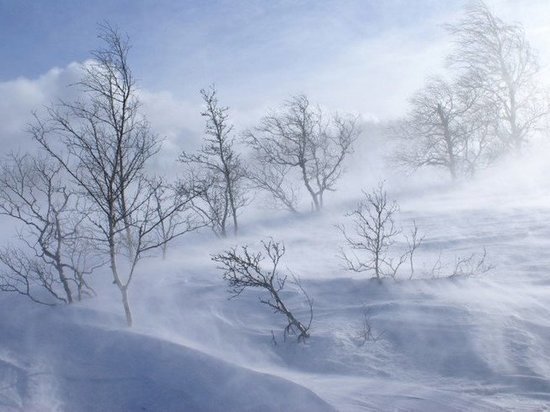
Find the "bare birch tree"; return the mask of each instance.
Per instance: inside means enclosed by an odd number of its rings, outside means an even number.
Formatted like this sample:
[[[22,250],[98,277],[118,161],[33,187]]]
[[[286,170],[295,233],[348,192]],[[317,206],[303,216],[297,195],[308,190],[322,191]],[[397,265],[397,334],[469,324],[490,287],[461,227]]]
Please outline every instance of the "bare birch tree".
[[[179,159],[187,169],[186,177],[182,183],[185,192],[190,190],[187,186],[202,187],[201,193],[192,202],[194,208],[215,233],[222,237],[227,237],[227,229],[231,220],[233,234],[238,235],[238,217],[239,209],[246,205],[247,200],[244,194],[245,168],[235,148],[235,142],[232,135],[233,126],[228,123],[228,108],[219,105],[216,90],[212,85],[208,90],[201,90],[201,95],[205,104],[205,110],[200,114],[206,118],[205,136],[204,143],[198,153],[191,154],[183,152]]]
[[[192,207],[189,201],[195,195],[192,193],[185,193],[178,189],[175,185],[167,184],[161,179],[157,179],[153,185],[153,194],[155,214],[155,218],[159,223],[155,229],[157,241],[160,245],[163,259],[167,256],[168,247],[171,241],[181,234],[197,229],[203,226],[202,222],[195,218],[191,211]]]
[[[263,118],[258,126],[246,133],[246,140],[253,150],[262,168],[268,170],[257,173],[254,178],[259,186],[271,192],[274,197],[291,210],[295,209],[293,199],[295,195],[282,185],[282,181],[290,176],[289,171],[295,169],[310,196],[315,210],[320,211],[323,207],[325,192],[336,190],[336,184],[344,170],[344,161],[347,155],[351,153],[353,144],[358,134],[357,119],[335,115],[325,120],[321,108],[311,105],[307,97],[303,95],[297,95],[288,100],[279,111],[271,113]]]
[[[452,83],[439,78],[428,79],[427,85],[411,98],[411,109],[406,119],[395,128],[396,135],[403,143],[397,154],[397,161],[406,166],[414,169],[425,166],[439,167],[447,170],[454,181],[460,176],[474,174],[476,170],[486,164],[492,145],[490,133],[491,127],[495,124],[490,108],[484,104],[481,93],[469,86],[465,87],[466,79]]]
[[[548,114],[548,106],[536,79],[539,69],[536,56],[525,36],[522,25],[506,23],[493,14],[482,0],[474,0],[467,7],[464,16],[458,23],[446,26],[454,40],[455,49],[449,57],[450,64],[466,73],[469,80],[469,87],[484,91],[492,106],[497,112],[499,120],[498,136],[504,149],[520,152],[523,146],[529,139],[533,131],[543,116]]]
[[[392,248],[401,232],[395,222],[395,216],[399,211],[398,203],[389,200],[382,184],[376,189],[371,192],[363,192],[365,199],[358,204],[356,209],[346,215],[353,219],[353,232],[349,232],[344,225],[338,227],[351,251],[341,250],[340,256],[344,263],[346,269],[358,272],[371,272],[378,281],[387,276],[395,278],[400,267],[405,261],[408,255],[407,253],[395,258],[391,254]]]
[[[138,262],[151,251],[186,231],[172,233],[167,239],[160,239],[155,235],[159,226],[182,208],[182,204],[173,204],[160,217],[156,210],[155,191],[158,182],[153,182],[145,173],[146,164],[160,149],[160,140],[151,130],[146,120],[140,113],[135,81],[128,61],[129,41],[110,26],[103,25],[99,36],[105,47],[92,53],[94,60],[84,68],[85,73],[78,85],[83,92],[82,99],[72,102],[61,102],[56,106],[50,108],[45,119],[37,118],[31,130],[35,139],[49,155],[59,163],[78,187],[89,203],[88,223],[94,228],[94,239],[107,255],[114,282],[120,292],[127,323],[130,327],[133,321],[128,295],[129,287],[135,275]],[[190,199],[185,198],[180,202],[185,203]]]
[[[0,214],[10,217],[19,223],[18,236],[22,247],[7,246],[0,250],[0,262],[3,268],[0,278],[0,290],[18,293],[29,297],[34,301],[47,304],[60,303],[71,303],[93,293],[86,279],[101,261],[93,258],[78,209],[78,199],[75,193],[62,182],[63,178],[62,168],[44,159],[32,157],[28,155],[10,155],[4,161],[0,170]]]
[[[298,197],[299,189],[296,183],[292,177],[293,168],[287,165],[272,163],[267,167],[264,163],[255,158],[255,163],[252,168],[252,172],[249,176],[255,189],[263,190],[271,194],[275,202],[275,208],[282,208],[296,214],[298,213]]]

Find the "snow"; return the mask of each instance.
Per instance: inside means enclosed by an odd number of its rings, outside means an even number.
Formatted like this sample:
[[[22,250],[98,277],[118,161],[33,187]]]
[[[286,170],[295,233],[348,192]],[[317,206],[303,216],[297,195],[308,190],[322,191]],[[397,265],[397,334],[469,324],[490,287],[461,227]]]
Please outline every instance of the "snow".
[[[2,383],[0,402],[2,410],[135,411],[225,410],[234,411],[276,410],[310,410],[329,411],[334,409],[312,392],[283,378],[252,371],[181,345],[127,330],[119,330],[75,323],[74,318],[67,320],[65,311],[42,310],[31,311],[15,318],[7,317],[1,322],[1,329],[10,333],[3,333],[0,372]]]
[[[69,307],[41,307],[17,296],[0,294],[0,411],[168,411],[172,410],[285,411],[361,410],[452,411],[544,410],[550,402],[550,228],[550,205],[547,192],[494,190],[481,180],[478,186],[447,189],[433,188],[421,194],[404,191],[393,192],[401,203],[401,223],[406,226],[414,218],[426,239],[418,254],[416,278],[376,281],[363,274],[346,272],[336,255],[343,242],[334,225],[345,221],[344,213],[357,199],[335,201],[322,216],[260,216],[243,223],[243,237],[216,241],[209,232],[190,234],[171,248],[168,261],[145,260],[129,293],[137,325],[130,330],[126,329],[116,289],[111,286],[107,269],[97,274],[95,286],[100,296]],[[293,338],[283,339],[284,320],[259,303],[260,291],[246,291],[238,298],[229,300],[224,281],[209,256],[237,243],[247,243],[254,247],[267,235],[285,242],[287,249],[283,264],[299,276],[314,302],[315,315],[308,343],[299,345]],[[478,277],[445,278],[455,257],[482,252],[483,247],[495,269]],[[307,317],[307,310],[295,288],[284,294],[298,318]],[[378,340],[362,343],[360,335],[365,310]],[[441,278],[431,279],[430,269],[440,253],[444,264]]]

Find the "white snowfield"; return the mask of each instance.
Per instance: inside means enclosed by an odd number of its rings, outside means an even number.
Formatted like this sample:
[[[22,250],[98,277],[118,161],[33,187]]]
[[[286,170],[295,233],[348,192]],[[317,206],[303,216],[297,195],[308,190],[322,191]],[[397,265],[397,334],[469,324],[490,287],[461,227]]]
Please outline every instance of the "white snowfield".
[[[89,325],[81,326],[48,310],[29,311],[27,320],[18,316],[1,324],[2,331],[11,331],[2,335],[2,354],[0,358],[0,376],[2,381],[0,403],[0,410],[46,411],[55,410],[78,411],[205,411],[311,410],[330,411],[335,409],[310,390],[282,378],[249,370],[184,346],[124,330],[110,330]]]
[[[398,282],[388,279],[380,283],[367,276],[344,271],[336,255],[342,240],[333,225],[343,220],[342,205],[321,217],[302,217],[250,223],[242,238],[216,242],[209,233],[193,234],[172,247],[168,261],[150,260],[143,265],[131,292],[136,322],[134,330],[126,329],[115,290],[109,285],[108,270],[97,274],[98,297],[70,307],[43,308],[16,296],[0,294],[0,410],[5,411],[498,411],[503,410],[550,411],[550,200],[540,194],[515,197],[484,195],[469,197],[459,191],[400,199],[403,225],[414,218],[426,238],[418,254],[415,278],[408,280],[405,268]],[[229,300],[221,274],[209,256],[241,241],[253,246],[267,235],[286,243],[287,252],[282,263],[302,278],[303,285],[313,299],[315,315],[309,341],[298,345],[292,336],[283,341],[284,320],[259,303],[260,291],[247,290],[238,298]],[[491,272],[477,277],[443,278],[455,257],[483,252],[486,246],[488,262],[496,266]],[[294,288],[284,294],[297,317],[307,317],[307,308]],[[360,335],[365,310],[378,341],[362,342]],[[443,266],[439,279],[430,279],[430,269],[441,252]]]

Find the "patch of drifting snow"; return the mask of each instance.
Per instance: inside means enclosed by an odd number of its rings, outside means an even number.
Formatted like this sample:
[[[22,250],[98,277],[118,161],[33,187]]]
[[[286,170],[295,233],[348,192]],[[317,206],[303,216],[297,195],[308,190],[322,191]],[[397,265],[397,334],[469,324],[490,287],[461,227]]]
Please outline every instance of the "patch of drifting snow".
[[[254,243],[268,235],[287,244],[284,264],[300,275],[314,302],[315,315],[311,338],[305,346],[281,338],[284,320],[257,302],[262,291],[246,291],[238,299],[229,300],[222,280],[209,255],[237,243],[234,239],[214,242],[208,233],[192,235],[171,250],[172,258],[166,262],[152,260],[141,267],[129,296],[135,308],[136,332],[125,332],[117,295],[105,272],[97,286],[101,296],[73,308],[39,308],[19,299],[0,297],[0,305],[9,316],[0,319],[0,375],[6,389],[1,392],[0,406],[17,411],[39,403],[63,410],[105,408],[162,410],[177,409],[214,409],[221,404],[230,409],[318,410],[332,406],[341,410],[462,410],[541,409],[550,402],[550,259],[548,255],[550,210],[534,199],[529,208],[519,208],[500,195],[497,208],[486,200],[454,207],[465,199],[453,194],[404,199],[402,221],[416,220],[427,239],[418,254],[417,277],[430,277],[429,269],[441,250],[447,265],[440,275],[448,274],[456,255],[466,256],[487,246],[489,259],[497,269],[481,278],[449,279],[417,279],[397,282],[368,280],[367,275],[344,272],[335,254],[343,242],[333,225],[342,222],[343,213],[285,219],[246,226],[239,243]],[[365,309],[380,340],[361,345],[360,333]],[[283,295],[299,319],[308,315],[297,291],[291,288]]]
[[[17,361],[2,358],[0,362],[0,399],[2,410],[95,411],[138,411],[225,410],[232,411],[281,410],[328,411],[333,409],[312,392],[298,385],[281,378],[248,370],[186,347],[128,331],[106,329],[93,326],[76,324],[47,309],[31,311],[29,318],[22,309],[17,322],[0,320],[0,328],[3,332],[2,346],[17,354],[16,358],[25,360],[26,366],[19,366]],[[79,308],[69,309],[78,312]]]

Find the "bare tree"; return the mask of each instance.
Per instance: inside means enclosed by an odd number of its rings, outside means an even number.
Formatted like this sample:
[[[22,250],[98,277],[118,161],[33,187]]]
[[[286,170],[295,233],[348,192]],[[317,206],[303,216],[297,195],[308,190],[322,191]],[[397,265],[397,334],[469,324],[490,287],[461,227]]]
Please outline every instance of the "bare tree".
[[[482,93],[471,87],[465,77],[452,84],[440,78],[428,79],[426,86],[415,94],[411,100],[411,109],[407,118],[394,130],[404,143],[397,154],[397,160],[406,166],[414,169],[424,166],[433,166],[447,169],[453,181],[462,175],[470,175],[483,165],[489,152],[491,142],[489,136],[490,126],[494,124],[490,108],[482,104]]]
[[[270,193],[275,201],[275,207],[281,207],[288,210],[293,213],[298,214],[298,188],[291,178],[292,166],[271,163],[268,168],[264,163],[256,159],[256,163],[253,168],[250,178],[255,188]]]
[[[293,97],[285,103],[280,111],[269,114],[261,120],[260,125],[246,133],[246,140],[252,148],[262,168],[271,170],[256,174],[255,179],[259,186],[270,191],[275,197],[291,210],[295,210],[293,201],[294,193],[287,191],[280,183],[289,176],[289,170],[296,170],[312,200],[315,211],[322,210],[325,192],[336,190],[336,184],[343,171],[344,159],[352,150],[352,145],[358,134],[357,120],[354,118],[335,115],[325,120],[321,108],[312,106],[306,96],[301,95]]]
[[[307,324],[300,322],[288,308],[282,297],[282,293],[285,287],[288,276],[279,273],[279,263],[285,252],[285,248],[283,244],[271,240],[267,242],[262,242],[264,253],[260,252],[255,253],[250,251],[247,246],[243,246],[239,252],[235,247],[211,258],[219,264],[219,268],[224,271],[223,278],[229,283],[229,290],[233,297],[237,297],[247,288],[261,288],[269,293],[269,298],[260,298],[260,302],[272,308],[275,313],[279,313],[286,317],[287,324],[284,330],[285,337],[291,333],[296,334],[299,341],[304,341],[311,336],[309,331],[313,317],[313,301],[306,293],[297,277],[293,276],[294,282],[304,297],[309,310],[309,320]],[[262,268],[262,263],[266,258],[269,262],[269,269]]]
[[[0,263],[5,267],[0,277],[0,290],[20,293],[37,302],[49,304],[55,302],[71,303],[93,293],[85,278],[94,270],[92,256],[85,238],[86,234],[82,224],[82,218],[78,213],[78,197],[63,182],[62,168],[42,158],[34,158],[28,155],[18,155],[12,154],[5,159],[0,170],[0,214],[7,216],[19,222],[19,239],[24,247],[5,247],[0,250]]]
[[[458,23],[446,26],[455,41],[455,50],[449,57],[449,64],[462,70],[468,77],[470,88],[483,91],[484,95],[498,115],[499,121],[498,137],[505,149],[520,152],[525,143],[542,117],[548,113],[548,108],[537,82],[537,76],[539,69],[536,56],[526,38],[522,26],[515,24],[507,24],[493,14],[482,0],[474,0],[467,7],[464,16]]]
[[[167,184],[162,179],[158,179],[153,186],[153,193],[155,214],[155,218],[159,223],[156,228],[157,241],[161,246],[163,260],[166,258],[169,243],[179,235],[202,227],[203,223],[199,221],[190,213],[191,209],[190,203],[186,201],[195,196],[191,193],[184,193],[173,185]]]
[[[215,87],[211,86],[209,90],[201,90],[201,95],[206,106],[201,115],[206,118],[205,142],[199,152],[194,154],[182,153],[179,159],[189,169],[187,179],[182,183],[184,187],[192,182],[192,185],[203,187],[202,193],[193,200],[193,205],[195,209],[212,228],[216,234],[226,238],[228,222],[231,218],[234,236],[238,234],[238,210],[248,203],[244,194],[245,168],[235,148],[234,138],[230,135],[234,126],[228,124],[228,108],[219,105]],[[189,187],[183,190],[190,191]]]
[[[463,143],[461,157],[461,173],[467,177],[471,177],[475,175],[477,171],[488,166],[496,160],[502,152],[501,147],[502,145],[498,136],[499,121],[498,116],[498,110],[490,99],[487,98],[487,92],[472,86],[472,82],[469,74],[464,74],[456,80],[455,86],[461,97],[461,100],[467,108],[462,114],[460,119],[463,138]]]
[[[188,198],[181,199],[181,204],[173,204],[159,216],[156,209],[155,190],[159,183],[148,178],[145,172],[146,163],[160,150],[160,140],[151,130],[146,120],[140,113],[134,77],[128,63],[129,41],[108,25],[103,25],[99,36],[106,47],[93,52],[94,61],[85,66],[85,74],[78,85],[84,93],[82,99],[74,102],[62,102],[49,109],[45,121],[37,116],[31,131],[35,139],[50,156],[58,162],[72,179],[86,198],[90,208],[86,220],[94,229],[94,240],[108,257],[114,283],[120,291],[127,323],[130,327],[133,321],[128,296],[128,290],[136,272],[137,264],[145,255],[186,231],[173,232],[167,238],[159,239],[156,232],[160,225],[180,210]],[[121,261],[120,256],[126,256],[126,260]]]
[[[379,280],[387,276],[395,278],[399,269],[411,253],[410,249],[403,254],[392,258],[392,249],[402,230],[396,226],[395,215],[400,211],[397,203],[389,200],[381,183],[378,188],[369,193],[363,192],[364,198],[353,211],[347,214],[353,221],[353,234],[349,232],[343,224],[338,227],[345,239],[347,245],[352,251],[346,252],[343,248],[339,253],[345,265],[346,269],[357,272],[372,272],[375,278]],[[413,254],[418,244],[418,240],[414,240]]]
[[[412,279],[415,273],[414,258],[415,253],[424,241],[424,237],[419,232],[418,226],[416,225],[416,221],[413,221],[413,226],[410,232],[410,235],[405,236],[408,248],[408,256],[410,273],[409,275],[409,279]]]

